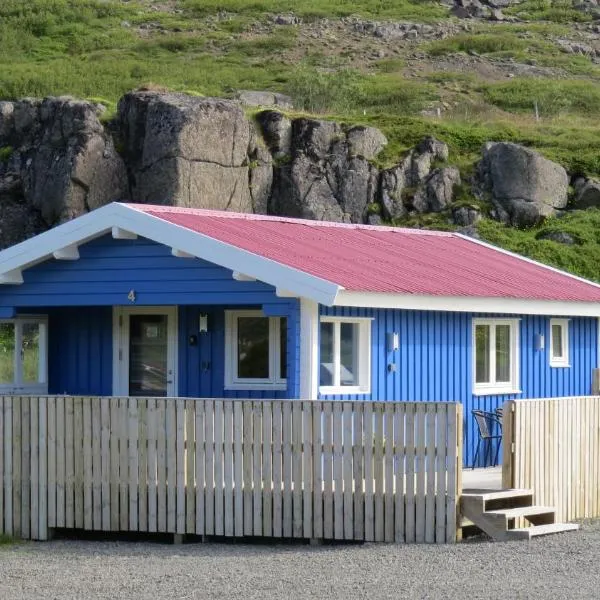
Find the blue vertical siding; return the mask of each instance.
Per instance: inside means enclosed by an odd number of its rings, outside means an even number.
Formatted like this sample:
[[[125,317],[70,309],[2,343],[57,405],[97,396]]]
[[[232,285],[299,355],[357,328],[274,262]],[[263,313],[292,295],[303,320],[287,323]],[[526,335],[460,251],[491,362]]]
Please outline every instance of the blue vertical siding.
[[[472,463],[478,438],[471,412],[474,409],[493,411],[509,399],[583,395],[591,393],[591,371],[598,365],[597,318],[571,318],[569,329],[570,367],[549,367],[550,316],[513,316],[520,319],[520,394],[508,395],[474,395],[472,388],[472,318],[477,317],[494,317],[494,315],[459,313],[337,307],[333,308],[321,307],[321,315],[371,317],[373,321],[371,333],[372,337],[371,393],[356,395],[327,395],[329,399],[428,401],[460,401],[464,407],[464,460],[467,465]],[[386,336],[387,332],[398,332],[400,337],[400,350],[390,353],[386,350]],[[544,334],[546,342],[544,351],[535,350],[534,340],[536,334]],[[387,364],[396,364],[396,372],[388,372]]]

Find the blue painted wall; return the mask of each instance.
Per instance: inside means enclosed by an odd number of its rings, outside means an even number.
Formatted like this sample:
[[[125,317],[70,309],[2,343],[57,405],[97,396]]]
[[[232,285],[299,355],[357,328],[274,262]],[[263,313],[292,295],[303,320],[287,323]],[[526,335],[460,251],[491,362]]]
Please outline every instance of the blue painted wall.
[[[493,411],[509,399],[582,395],[591,393],[591,372],[598,365],[597,347],[597,320],[593,318],[571,318],[569,330],[571,367],[565,368],[549,367],[549,317],[531,316],[520,317],[520,394],[510,395],[475,396],[472,392],[472,317],[494,317],[478,314],[351,308],[321,308],[321,315],[372,317],[372,393],[367,395],[327,396],[327,398],[420,401],[461,401],[464,406],[464,464],[472,464],[478,438],[471,412],[474,408]],[[400,349],[392,354],[386,351],[386,332],[398,332],[400,336]],[[535,351],[534,338],[537,333],[544,334],[547,341],[545,351]],[[396,371],[391,373],[386,369],[389,363],[396,364]]]

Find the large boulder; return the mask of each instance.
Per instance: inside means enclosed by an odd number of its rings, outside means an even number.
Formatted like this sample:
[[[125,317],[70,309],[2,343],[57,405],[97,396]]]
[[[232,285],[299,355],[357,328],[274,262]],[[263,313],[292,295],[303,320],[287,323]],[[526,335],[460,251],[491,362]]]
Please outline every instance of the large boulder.
[[[444,210],[452,203],[454,196],[454,187],[461,184],[461,180],[459,170],[455,167],[446,167],[433,170],[425,179],[422,186],[418,189],[413,198],[412,203],[413,209],[420,213],[431,212],[440,212]]]
[[[573,208],[578,209],[586,209],[592,207],[600,207],[600,182],[594,181],[588,181],[578,188],[573,204]]]
[[[238,103],[221,99],[192,97],[184,94],[141,91],[127,94],[119,102],[118,117],[129,173],[132,198],[139,202],[247,212],[253,212],[253,198],[250,191],[249,150],[253,150],[252,138],[254,125],[249,123]]]
[[[483,149],[483,156],[478,165],[477,179],[481,191],[489,196],[494,206],[491,214],[498,219],[519,227],[533,226],[544,218],[556,214],[558,210],[565,208],[568,200],[568,175],[563,167],[543,157],[535,151],[517,144],[504,142],[486,144]]]
[[[4,205],[2,209],[2,229],[0,244],[14,243],[13,236],[6,233],[14,228],[7,226],[7,221],[15,222],[17,231],[22,231],[21,237],[36,234],[39,230],[59,224],[112,201],[128,199],[128,192],[125,166],[99,119],[102,109],[98,105],[66,97],[52,97],[42,100],[25,99],[18,102],[0,102],[0,148],[10,148],[10,155],[0,162],[0,196]],[[19,226],[17,222],[22,218],[30,221],[30,226]]]

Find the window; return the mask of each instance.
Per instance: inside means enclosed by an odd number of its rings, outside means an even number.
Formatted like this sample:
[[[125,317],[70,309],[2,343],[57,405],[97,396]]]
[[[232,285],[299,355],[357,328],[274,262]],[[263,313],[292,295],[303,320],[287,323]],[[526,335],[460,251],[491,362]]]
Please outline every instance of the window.
[[[320,327],[320,392],[324,394],[333,394],[370,393],[370,337],[371,319],[351,319],[331,317],[322,317]]]
[[[0,321],[0,393],[37,393],[42,394],[47,393],[47,324],[45,319],[31,317],[27,318]]]
[[[569,319],[550,319],[550,366],[555,367],[569,367]]]
[[[473,319],[474,376],[474,394],[519,393],[518,363],[518,321],[506,319]]]
[[[287,319],[283,317],[267,317],[260,311],[226,311],[226,343],[225,388],[229,390],[266,389],[287,389]]]

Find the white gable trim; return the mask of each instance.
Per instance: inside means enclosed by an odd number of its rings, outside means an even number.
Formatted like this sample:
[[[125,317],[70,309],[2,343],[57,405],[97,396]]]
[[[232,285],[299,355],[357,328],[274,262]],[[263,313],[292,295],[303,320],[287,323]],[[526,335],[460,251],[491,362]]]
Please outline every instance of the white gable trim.
[[[337,294],[334,305],[337,306],[385,308],[396,309],[438,311],[513,314],[529,314],[559,316],[581,316],[600,317],[600,303],[558,301],[528,300],[509,298],[498,298],[442,296],[408,295],[366,292],[355,292],[343,290]]]
[[[73,245],[77,246],[110,232],[121,237],[126,232],[129,239],[133,236],[141,236],[172,248],[176,248],[181,255],[188,254],[234,271],[239,271],[250,277],[274,286],[288,290],[297,295],[306,297],[323,304],[331,305],[341,286],[285,265],[164,220],[123,204],[112,203],[0,252],[0,283],[20,283],[13,274],[52,257],[54,253]]]

